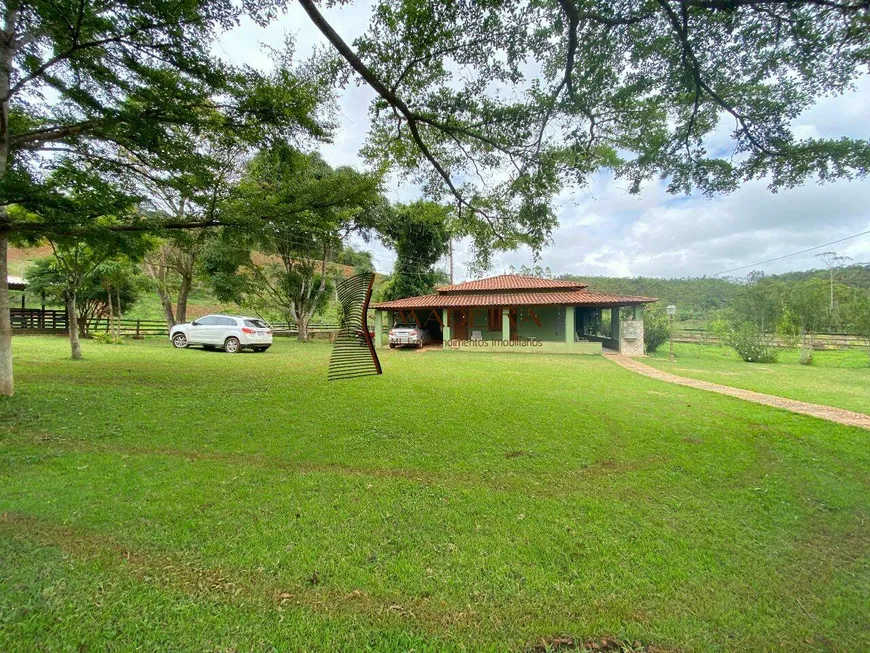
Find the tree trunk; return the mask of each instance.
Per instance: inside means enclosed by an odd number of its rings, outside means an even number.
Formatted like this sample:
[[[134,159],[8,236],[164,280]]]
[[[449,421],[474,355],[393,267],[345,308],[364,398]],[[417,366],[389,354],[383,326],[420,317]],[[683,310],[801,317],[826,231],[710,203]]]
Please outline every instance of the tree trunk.
[[[180,324],[186,322],[187,301],[192,285],[192,275],[182,275],[182,279],[178,294],[176,312],[176,318]]]
[[[7,281],[8,275],[8,264],[7,260],[8,248],[8,232],[0,230],[0,396],[13,396],[14,390],[12,359],[12,330],[9,306],[9,297]],[[5,210],[0,208],[3,214],[5,218]]]
[[[120,288],[119,285],[116,289],[117,311],[116,330],[115,336],[119,341],[121,337],[121,324],[122,316],[121,303]]]
[[[297,321],[298,339],[302,342],[307,342],[309,339],[309,334],[308,327],[310,319],[307,315],[300,315]]]
[[[71,356],[73,360],[79,360],[82,358],[79,334],[79,323],[76,304],[76,289],[66,290],[64,294],[68,319],[69,335],[71,350]]]
[[[12,356],[12,334],[8,287],[8,253],[9,235],[7,229],[0,229],[0,294],[0,395],[12,397],[14,390]],[[15,31],[18,15],[17,9],[9,3],[4,3],[5,13],[3,29],[5,33],[0,41],[0,97],[6,97],[10,89],[10,76],[14,54]],[[5,179],[9,154],[9,100],[0,103],[0,180]],[[0,207],[0,222],[4,223],[8,222],[5,207]]]
[[[802,342],[799,363],[803,365],[811,365],[813,357],[813,349],[815,337],[815,333],[810,333],[805,330],[802,334]]]
[[[157,292],[160,299],[164,314],[164,319],[166,320],[169,331],[177,324],[174,311],[174,307],[171,298],[166,291],[162,284],[158,282],[157,287]]]
[[[112,337],[114,337],[114,322],[115,324],[113,305],[113,299],[111,290],[111,286],[109,284],[107,294],[108,298],[109,318],[109,332]]]

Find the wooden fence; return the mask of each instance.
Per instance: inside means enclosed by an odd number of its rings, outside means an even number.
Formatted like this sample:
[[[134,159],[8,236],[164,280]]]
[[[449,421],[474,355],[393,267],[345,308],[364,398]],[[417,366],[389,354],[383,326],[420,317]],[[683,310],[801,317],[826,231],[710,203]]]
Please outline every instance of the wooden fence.
[[[866,347],[868,343],[860,337],[851,334],[839,333],[816,334],[815,341],[815,347],[821,349],[844,349]],[[706,344],[718,344],[719,340],[714,334],[705,329],[674,329],[674,342]],[[773,342],[778,346],[786,345],[780,338],[773,336]]]
[[[50,333],[59,334],[68,332],[68,322],[65,310],[50,310],[12,308],[10,312],[13,331],[32,333]],[[121,335],[134,337],[155,336],[168,336],[169,331],[166,322],[162,320],[120,319],[119,323]],[[316,336],[337,331],[339,324],[323,323],[309,324],[309,331]],[[110,326],[108,318],[102,317],[90,321],[88,328],[89,333],[109,332]],[[272,328],[276,335],[296,335],[298,331],[295,324],[273,323]]]
[[[164,320],[142,320],[123,319],[118,320],[121,336],[131,336],[136,337],[158,335],[168,337],[169,331],[167,324]],[[89,324],[89,329],[90,333],[107,332],[110,330],[110,324],[108,318],[99,318]]]
[[[47,332],[66,331],[68,323],[66,311],[60,310],[49,310],[18,308],[10,308],[10,316],[13,330],[25,330],[33,332]]]

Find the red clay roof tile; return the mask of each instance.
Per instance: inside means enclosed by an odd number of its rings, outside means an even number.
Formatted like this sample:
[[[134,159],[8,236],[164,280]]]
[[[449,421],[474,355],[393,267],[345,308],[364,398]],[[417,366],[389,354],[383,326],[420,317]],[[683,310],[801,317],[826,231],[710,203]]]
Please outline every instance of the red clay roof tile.
[[[450,293],[474,291],[539,290],[551,290],[582,289],[588,286],[582,282],[548,279],[531,276],[511,274],[504,274],[496,276],[437,288],[438,293]]]
[[[611,295],[580,289],[576,290],[541,292],[467,294],[434,294],[372,304],[372,308],[381,309],[441,308],[462,307],[487,307],[559,305],[624,306],[656,302],[656,298],[633,296],[623,296]]]

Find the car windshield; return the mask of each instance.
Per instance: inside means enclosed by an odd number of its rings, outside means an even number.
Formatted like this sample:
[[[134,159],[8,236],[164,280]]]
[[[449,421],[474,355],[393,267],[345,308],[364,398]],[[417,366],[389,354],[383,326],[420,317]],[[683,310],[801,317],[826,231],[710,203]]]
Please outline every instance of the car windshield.
[[[256,328],[268,328],[265,322],[261,320],[257,319],[245,319],[244,322],[245,326]]]

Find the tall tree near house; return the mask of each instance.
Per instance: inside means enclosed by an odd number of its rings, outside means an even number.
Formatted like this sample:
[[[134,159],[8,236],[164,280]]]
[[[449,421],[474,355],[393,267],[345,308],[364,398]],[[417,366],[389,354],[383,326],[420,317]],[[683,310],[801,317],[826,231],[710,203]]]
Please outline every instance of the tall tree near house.
[[[757,327],[761,333],[772,333],[780,322],[783,310],[783,287],[775,278],[771,278],[759,271],[753,271],[746,275],[745,279],[741,280],[738,291],[733,294],[729,305],[725,312],[732,323],[751,323]]]
[[[838,255],[837,252],[829,251],[816,254],[816,258],[818,258],[823,262],[829,273],[830,293],[830,298],[829,309],[832,315],[835,309],[834,294],[834,271],[842,267],[853,260],[851,257]]]
[[[215,112],[208,130],[195,132],[185,127],[173,129],[180,143],[185,143],[188,153],[182,174],[166,173],[160,158],[150,161],[139,158],[128,165],[126,171],[133,182],[149,200],[155,213],[177,224],[218,224],[223,207],[234,191],[245,162],[245,154],[250,142],[228,125],[221,115]],[[205,241],[210,235],[208,228],[180,230],[166,235],[159,246],[145,260],[143,268],[152,281],[160,300],[168,328],[186,321],[187,303],[193,285],[197,259]]]
[[[816,336],[823,331],[825,326],[829,323],[830,316],[828,308],[829,290],[827,283],[819,278],[792,284],[785,289],[785,315],[792,323],[794,329],[799,337],[800,347],[800,363],[807,365],[812,364],[812,355]],[[841,294],[843,289],[835,285],[835,295]]]
[[[322,137],[326,131],[314,111],[322,98],[313,81],[282,66],[268,78],[248,69],[235,69],[214,59],[210,49],[217,31],[233,26],[245,11],[261,24],[272,15],[276,3],[223,0],[185,0],[181,2],[104,2],[97,0],[9,0],[0,8],[0,207],[21,203],[34,210],[43,178],[39,166],[53,150],[114,172],[129,169],[135,161],[161,159],[164,169],[177,174],[185,170],[191,154],[174,135],[179,126],[208,129],[218,108],[227,127],[256,140],[279,134],[289,139],[302,134]],[[0,208],[0,277],[7,276],[6,249],[11,236],[60,234],[56,227],[45,223],[19,224]],[[12,395],[11,325],[7,310],[0,311],[0,395]],[[142,215],[126,223],[108,225],[106,229],[120,230],[191,227]],[[8,306],[7,285],[0,283],[0,306]]]
[[[188,298],[193,286],[198,259],[209,234],[207,230],[192,230],[169,235],[151,252],[145,256],[142,267],[152,284],[159,297],[168,328],[187,321],[187,306]]]
[[[327,21],[317,0],[297,0],[349,70],[377,94],[371,105],[373,122],[365,152],[372,160],[389,162],[422,182],[433,194],[447,193],[461,208],[463,227],[485,260],[492,247],[543,246],[556,222],[552,199],[557,190],[587,182],[592,174],[605,169],[627,180],[635,193],[650,179],[667,178],[670,191],[728,192],[747,179],[767,179],[772,189],[792,186],[814,176],[822,180],[868,174],[870,142],[848,138],[798,138],[792,127],[793,120],[822,97],[844,91],[866,72],[870,8],[866,0],[817,1],[769,0],[554,0],[539,2],[462,3],[425,0],[377,0],[368,30],[351,44]],[[705,140],[725,121],[729,125],[731,144],[723,155],[705,148]]]
[[[221,239],[209,244],[203,256],[203,265],[213,289],[221,300],[233,300],[266,313],[277,312],[288,322],[296,324],[300,341],[309,340],[308,326],[312,317],[323,308],[329,297],[330,276],[327,269],[334,252],[339,251],[345,239],[353,232],[370,232],[375,225],[380,204],[380,173],[360,173],[349,168],[332,168],[316,154],[306,154],[286,145],[276,144],[252,158],[239,184],[236,201],[226,209],[236,226],[223,228]]]
[[[385,301],[431,293],[438,282],[444,280],[444,274],[434,269],[434,265],[447,253],[450,239],[449,225],[452,208],[434,202],[421,200],[408,204],[397,204],[389,208],[378,229],[384,243],[396,252],[396,261],[390,278],[382,285],[380,296]]]

